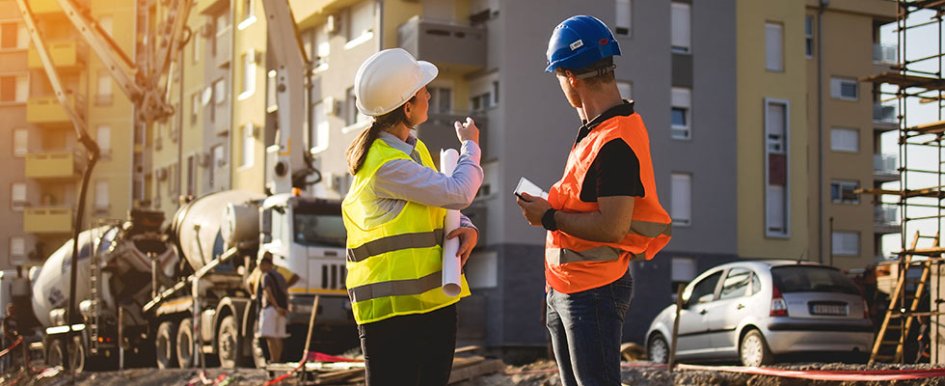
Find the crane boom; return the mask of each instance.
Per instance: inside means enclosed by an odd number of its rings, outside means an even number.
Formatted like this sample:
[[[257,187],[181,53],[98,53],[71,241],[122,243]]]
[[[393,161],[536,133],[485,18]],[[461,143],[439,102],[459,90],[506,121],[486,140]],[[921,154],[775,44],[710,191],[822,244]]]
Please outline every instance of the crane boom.
[[[298,172],[305,172],[306,159],[305,155],[309,150],[305,144],[303,127],[306,120],[305,91],[307,86],[309,62],[301,43],[294,18],[287,0],[262,0],[263,6],[267,17],[268,41],[277,74],[276,98],[277,102],[277,123],[278,129],[276,143],[267,149],[267,159],[266,174],[267,188],[273,193],[289,193],[298,180]]]

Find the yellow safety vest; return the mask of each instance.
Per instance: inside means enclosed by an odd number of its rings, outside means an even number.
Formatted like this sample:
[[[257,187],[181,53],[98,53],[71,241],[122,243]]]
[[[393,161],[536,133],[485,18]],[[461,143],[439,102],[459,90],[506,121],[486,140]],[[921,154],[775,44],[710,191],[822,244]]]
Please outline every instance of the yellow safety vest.
[[[397,159],[413,160],[406,154],[378,138],[369,148],[364,164],[355,175],[350,190],[342,204],[343,219],[347,232],[346,266],[348,271],[346,283],[355,319],[358,324],[370,323],[396,316],[425,313],[451,305],[471,293],[463,275],[461,295],[455,297],[447,296],[441,288],[443,230],[446,210],[409,201],[395,218],[382,224],[367,224],[367,214],[378,213],[376,206],[378,201],[373,189],[377,170],[386,162]],[[416,149],[424,166],[436,169],[425,145],[418,139]]]

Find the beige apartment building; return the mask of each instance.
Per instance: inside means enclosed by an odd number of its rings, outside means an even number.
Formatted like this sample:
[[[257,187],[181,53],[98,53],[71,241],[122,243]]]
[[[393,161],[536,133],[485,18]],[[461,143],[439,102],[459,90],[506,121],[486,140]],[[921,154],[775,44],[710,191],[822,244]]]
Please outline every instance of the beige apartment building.
[[[0,268],[11,268],[16,265],[36,265],[71,236],[73,217],[78,205],[78,191],[86,159],[85,152],[77,142],[73,125],[56,98],[15,1],[0,1],[0,130],[10,147],[1,152],[6,171],[1,174],[3,203],[0,212],[4,219],[0,229]],[[124,218],[133,201],[134,152],[131,103],[113,84],[108,73],[86,44],[81,40],[55,0],[29,1],[40,32],[67,94],[67,99],[86,121],[88,132],[99,144],[103,154],[90,181],[87,195],[85,223],[90,226],[106,220]],[[134,1],[87,1],[79,3],[112,35],[119,48],[133,55],[136,47],[135,31],[136,11]]]
[[[898,125],[894,106],[884,105],[874,93],[874,85],[857,81],[872,74],[887,72],[896,61],[896,47],[880,45],[879,28],[896,19],[896,3],[876,0],[835,0],[828,2],[807,0],[804,22],[804,56],[806,60],[807,113],[806,120],[808,136],[811,140],[808,163],[810,196],[808,231],[810,241],[809,254],[813,259],[845,269],[866,267],[882,254],[882,235],[900,232],[896,207],[880,204],[877,196],[855,194],[855,189],[879,187],[884,182],[898,181],[896,149],[882,149],[880,137],[884,133],[896,130]]]

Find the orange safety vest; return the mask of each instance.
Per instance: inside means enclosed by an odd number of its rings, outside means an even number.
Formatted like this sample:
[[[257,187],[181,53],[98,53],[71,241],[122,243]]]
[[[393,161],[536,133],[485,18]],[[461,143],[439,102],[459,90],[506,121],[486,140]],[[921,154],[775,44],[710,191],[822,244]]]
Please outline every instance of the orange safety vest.
[[[553,208],[562,212],[585,213],[598,211],[598,202],[581,202],[580,193],[586,173],[592,165],[600,149],[611,140],[620,139],[626,142],[638,157],[640,178],[645,192],[644,198],[636,197],[630,228],[623,239],[615,243],[590,241],[576,237],[560,230],[548,232],[546,241],[545,264],[545,274],[548,285],[557,291],[570,294],[607,285],[617,280],[627,272],[631,259],[652,259],[671,239],[671,218],[659,203],[651,158],[647,129],[638,113],[627,116],[616,116],[606,120],[590,131],[586,137],[572,147],[562,179],[550,189],[548,200]]]

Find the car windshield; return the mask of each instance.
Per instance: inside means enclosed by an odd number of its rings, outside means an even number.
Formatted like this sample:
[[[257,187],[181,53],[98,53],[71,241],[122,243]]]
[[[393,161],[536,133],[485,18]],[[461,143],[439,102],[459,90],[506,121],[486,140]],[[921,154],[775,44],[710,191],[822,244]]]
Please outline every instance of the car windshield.
[[[772,268],[772,274],[775,286],[783,293],[802,292],[828,292],[854,294],[860,293],[854,283],[837,270],[829,267],[807,266],[784,266]]]
[[[294,214],[294,239],[296,243],[313,246],[345,247],[346,233],[341,215],[301,213]]]

